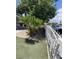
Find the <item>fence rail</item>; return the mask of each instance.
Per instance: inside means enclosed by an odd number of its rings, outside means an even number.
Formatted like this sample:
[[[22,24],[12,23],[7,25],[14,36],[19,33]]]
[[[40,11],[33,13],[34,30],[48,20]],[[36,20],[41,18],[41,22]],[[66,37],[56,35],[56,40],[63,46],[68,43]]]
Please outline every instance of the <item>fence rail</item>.
[[[45,24],[46,36],[48,44],[48,50],[50,58],[51,59],[62,59],[62,45],[61,36],[49,25]]]

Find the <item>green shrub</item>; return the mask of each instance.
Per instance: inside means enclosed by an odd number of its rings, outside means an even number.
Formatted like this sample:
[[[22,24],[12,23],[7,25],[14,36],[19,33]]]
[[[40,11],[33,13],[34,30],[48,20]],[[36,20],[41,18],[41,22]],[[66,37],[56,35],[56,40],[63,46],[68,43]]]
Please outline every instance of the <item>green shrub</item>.
[[[29,16],[21,17],[23,23],[31,27],[35,27],[33,28],[37,27],[41,27],[39,26],[43,25],[43,20],[40,19],[35,17],[36,16],[27,15]]]
[[[36,16],[27,15],[29,16],[23,16],[25,17],[22,16],[21,18],[22,22],[28,26],[29,28],[30,33],[29,34],[31,35],[37,31],[42,25],[43,27],[44,22],[43,24],[43,20],[40,19],[35,17]]]

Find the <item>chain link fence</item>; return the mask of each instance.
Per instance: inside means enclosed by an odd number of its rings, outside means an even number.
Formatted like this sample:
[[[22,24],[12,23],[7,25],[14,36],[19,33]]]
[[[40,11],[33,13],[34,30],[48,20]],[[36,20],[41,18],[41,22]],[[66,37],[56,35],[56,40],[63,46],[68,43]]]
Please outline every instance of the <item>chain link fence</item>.
[[[48,48],[49,56],[50,58],[48,59],[62,59],[62,45],[61,36],[49,25],[45,24],[46,36],[48,44]]]

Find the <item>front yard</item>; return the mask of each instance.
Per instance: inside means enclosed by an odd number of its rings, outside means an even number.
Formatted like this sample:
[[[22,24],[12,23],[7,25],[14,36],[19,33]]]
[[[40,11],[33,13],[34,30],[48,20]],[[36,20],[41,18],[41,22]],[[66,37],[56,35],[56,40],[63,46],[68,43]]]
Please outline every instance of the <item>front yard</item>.
[[[25,42],[25,39],[17,38],[16,39],[16,59],[48,59],[47,50],[47,45],[46,40],[41,40],[40,42],[33,44],[29,44]]]

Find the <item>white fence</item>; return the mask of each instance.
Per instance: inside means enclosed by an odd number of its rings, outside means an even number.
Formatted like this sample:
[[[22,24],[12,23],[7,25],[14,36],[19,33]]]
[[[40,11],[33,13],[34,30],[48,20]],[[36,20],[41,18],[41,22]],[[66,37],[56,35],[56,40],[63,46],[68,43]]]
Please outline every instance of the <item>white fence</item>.
[[[46,35],[48,43],[48,50],[50,58],[48,59],[62,59],[62,45],[61,36],[50,26],[45,24]]]

